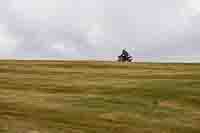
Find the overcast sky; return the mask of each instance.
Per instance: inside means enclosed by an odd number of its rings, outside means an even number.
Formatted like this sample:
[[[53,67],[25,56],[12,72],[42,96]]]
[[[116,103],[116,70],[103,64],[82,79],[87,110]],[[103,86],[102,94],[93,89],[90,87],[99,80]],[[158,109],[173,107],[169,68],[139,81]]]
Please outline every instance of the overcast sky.
[[[147,60],[150,61],[200,61],[200,0],[0,0],[0,58],[11,58],[34,59],[44,58],[49,59],[106,59],[114,60],[120,53],[122,48],[126,48],[139,61]]]

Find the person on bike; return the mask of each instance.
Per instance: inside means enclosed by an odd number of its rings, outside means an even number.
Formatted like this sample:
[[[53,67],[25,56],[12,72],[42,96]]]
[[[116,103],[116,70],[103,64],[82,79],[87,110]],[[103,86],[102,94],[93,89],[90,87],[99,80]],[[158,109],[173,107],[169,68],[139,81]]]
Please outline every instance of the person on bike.
[[[130,56],[128,52],[127,52],[125,48],[124,50],[123,48],[122,53],[119,57],[118,55],[118,60],[124,62],[126,61],[131,62],[133,60],[132,57],[133,56]]]

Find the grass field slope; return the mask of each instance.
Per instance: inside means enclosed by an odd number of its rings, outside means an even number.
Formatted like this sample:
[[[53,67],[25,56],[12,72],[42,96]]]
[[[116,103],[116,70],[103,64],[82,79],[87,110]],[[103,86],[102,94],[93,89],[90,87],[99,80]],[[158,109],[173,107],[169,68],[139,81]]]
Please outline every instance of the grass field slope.
[[[2,60],[0,63],[0,133],[200,133],[200,64],[169,64],[147,63],[137,63],[125,64],[113,62],[77,61],[26,61]]]

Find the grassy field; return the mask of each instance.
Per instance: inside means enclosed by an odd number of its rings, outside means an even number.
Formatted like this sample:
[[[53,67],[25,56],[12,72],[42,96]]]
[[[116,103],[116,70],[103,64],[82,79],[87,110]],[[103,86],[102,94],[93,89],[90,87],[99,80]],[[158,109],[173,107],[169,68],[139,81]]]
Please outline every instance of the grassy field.
[[[200,133],[200,64],[169,64],[143,63],[123,64],[115,62],[75,61],[10,61],[2,60],[0,63],[0,133]]]

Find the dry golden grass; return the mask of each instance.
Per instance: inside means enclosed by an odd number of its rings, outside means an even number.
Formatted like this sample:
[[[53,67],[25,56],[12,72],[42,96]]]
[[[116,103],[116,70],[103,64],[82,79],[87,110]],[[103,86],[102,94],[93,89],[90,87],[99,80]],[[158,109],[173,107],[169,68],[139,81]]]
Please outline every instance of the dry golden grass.
[[[125,64],[113,62],[77,61],[30,61],[2,60],[0,63],[0,132],[3,133],[189,133],[200,133],[200,105],[200,64],[171,64],[139,63]]]

